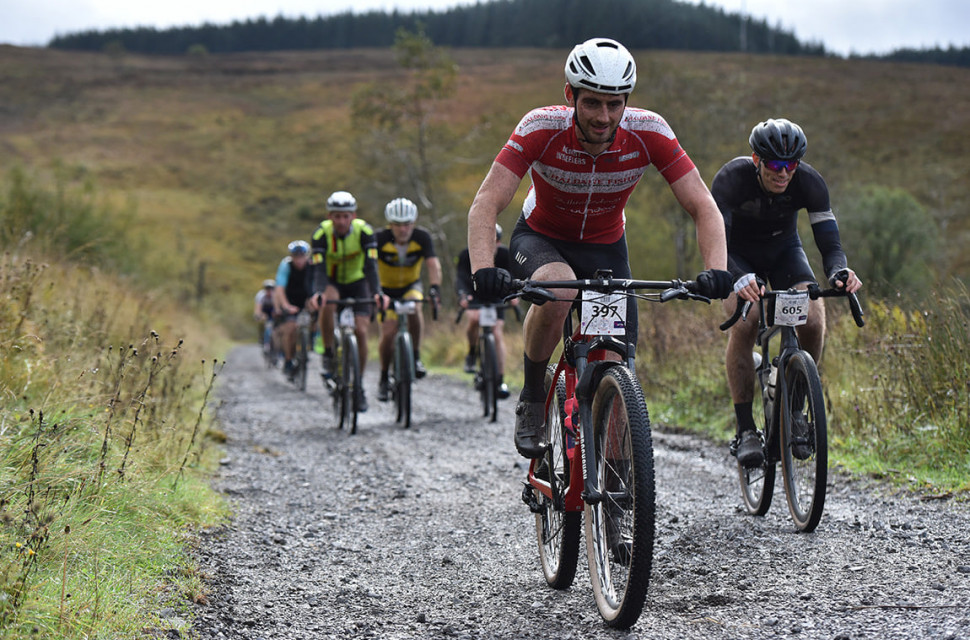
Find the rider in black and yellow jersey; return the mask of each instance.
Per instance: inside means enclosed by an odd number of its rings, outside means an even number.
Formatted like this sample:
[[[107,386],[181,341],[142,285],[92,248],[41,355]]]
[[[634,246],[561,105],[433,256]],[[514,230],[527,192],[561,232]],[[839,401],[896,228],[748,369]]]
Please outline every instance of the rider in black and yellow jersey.
[[[398,198],[385,205],[385,217],[389,225],[377,232],[378,258],[378,272],[385,294],[392,300],[423,300],[423,293],[421,279],[422,265],[427,264],[430,297],[440,301],[441,266],[435,252],[431,235],[426,229],[414,226],[419,212],[416,204],[405,198]],[[380,353],[381,373],[378,400],[385,401],[389,399],[389,384],[388,371],[393,358],[393,344],[397,321],[397,315],[390,308],[381,329]],[[410,316],[408,329],[412,336],[415,361],[415,376],[420,379],[426,375],[426,370],[419,356],[419,350],[423,328],[423,315],[420,311]]]
[[[334,370],[333,348],[335,321],[335,304],[326,305],[323,300],[335,301],[342,298],[373,299],[379,308],[383,308],[387,299],[381,289],[376,263],[377,249],[376,240],[371,226],[357,217],[357,202],[353,195],[344,190],[332,193],[327,201],[328,219],[323,221],[312,236],[312,296],[308,305],[311,310],[319,309],[321,331],[324,343],[323,366],[325,376],[331,376]],[[355,305],[355,331],[359,348],[360,371],[363,375],[367,358],[367,328],[373,309],[367,303]],[[362,387],[360,388],[359,411],[365,411],[367,406]]]

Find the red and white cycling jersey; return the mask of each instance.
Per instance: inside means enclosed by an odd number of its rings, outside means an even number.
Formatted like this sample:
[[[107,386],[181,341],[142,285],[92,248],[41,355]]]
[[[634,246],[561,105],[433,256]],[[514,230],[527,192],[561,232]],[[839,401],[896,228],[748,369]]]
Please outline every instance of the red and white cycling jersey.
[[[624,206],[648,165],[653,164],[669,184],[674,182],[692,170],[695,166],[678,142],[671,128],[660,115],[644,109],[626,108],[613,142],[607,150],[595,157],[585,151],[577,138],[573,124],[574,109],[566,106],[551,106],[533,110],[524,116],[495,160],[522,178],[529,171],[533,182],[522,208],[527,224],[535,231],[559,240],[611,243],[621,239],[625,226]]]

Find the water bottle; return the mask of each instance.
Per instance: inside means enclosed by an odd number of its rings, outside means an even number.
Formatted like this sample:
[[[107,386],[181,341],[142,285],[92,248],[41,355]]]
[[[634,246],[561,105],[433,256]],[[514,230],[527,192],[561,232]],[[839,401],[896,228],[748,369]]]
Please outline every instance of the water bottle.
[[[770,369],[768,379],[768,395],[770,400],[774,400],[777,375],[778,368],[773,362],[770,366]]]

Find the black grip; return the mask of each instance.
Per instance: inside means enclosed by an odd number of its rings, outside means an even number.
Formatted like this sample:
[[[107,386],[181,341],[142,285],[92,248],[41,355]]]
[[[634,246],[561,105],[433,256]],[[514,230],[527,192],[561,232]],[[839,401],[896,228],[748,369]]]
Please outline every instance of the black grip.
[[[849,293],[848,296],[852,315],[858,327],[863,327],[865,323],[864,318],[864,313],[857,297],[854,293]]]

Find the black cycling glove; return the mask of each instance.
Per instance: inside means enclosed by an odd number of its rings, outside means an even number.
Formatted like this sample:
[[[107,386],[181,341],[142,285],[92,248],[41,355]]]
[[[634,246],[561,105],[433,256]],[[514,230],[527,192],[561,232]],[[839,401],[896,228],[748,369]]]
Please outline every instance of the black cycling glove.
[[[695,279],[698,285],[696,293],[705,297],[713,299],[723,299],[728,297],[733,291],[733,285],[734,279],[731,273],[727,271],[715,269],[709,269],[699,273]]]
[[[441,298],[441,291],[440,286],[436,284],[429,285],[429,296],[433,301],[440,302]]]
[[[512,281],[511,274],[505,269],[491,267],[480,269],[473,274],[472,279],[474,287],[475,295],[482,300],[488,302],[501,300],[511,292],[511,285]]]

